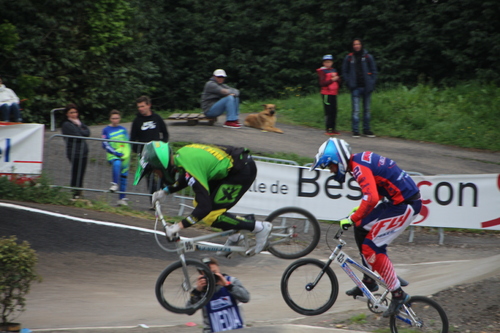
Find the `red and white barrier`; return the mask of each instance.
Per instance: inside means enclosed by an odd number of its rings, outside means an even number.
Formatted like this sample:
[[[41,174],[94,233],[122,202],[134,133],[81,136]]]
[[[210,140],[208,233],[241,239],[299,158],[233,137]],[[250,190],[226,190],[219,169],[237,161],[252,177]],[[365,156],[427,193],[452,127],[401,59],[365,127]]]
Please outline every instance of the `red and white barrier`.
[[[44,131],[44,125],[40,124],[0,123],[0,176],[7,176],[12,179],[22,182],[28,181],[40,175],[42,171],[43,157]]]

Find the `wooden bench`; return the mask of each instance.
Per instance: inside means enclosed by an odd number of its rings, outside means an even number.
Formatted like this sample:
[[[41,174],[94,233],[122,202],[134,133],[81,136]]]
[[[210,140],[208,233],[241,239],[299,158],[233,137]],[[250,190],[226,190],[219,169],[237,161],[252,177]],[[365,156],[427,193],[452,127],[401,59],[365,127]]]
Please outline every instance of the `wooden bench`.
[[[173,120],[187,120],[187,122],[189,126],[193,126],[197,124],[199,120],[206,120],[208,121],[208,125],[213,126],[213,125],[217,120],[217,118],[208,118],[202,113],[175,113],[171,115],[166,119]]]

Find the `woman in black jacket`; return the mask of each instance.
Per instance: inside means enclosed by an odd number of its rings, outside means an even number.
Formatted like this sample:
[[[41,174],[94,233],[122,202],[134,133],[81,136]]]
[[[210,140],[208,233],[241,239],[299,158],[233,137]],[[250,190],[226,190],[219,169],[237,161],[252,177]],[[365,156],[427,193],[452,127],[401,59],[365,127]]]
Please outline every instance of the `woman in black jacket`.
[[[66,144],[66,154],[72,166],[70,187],[82,188],[84,176],[87,164],[88,148],[86,140],[74,138],[65,138]],[[78,109],[76,105],[70,102],[65,109],[65,118],[62,122],[62,134],[67,135],[83,137],[90,137],[90,130],[79,118]],[[73,198],[76,199],[80,198],[81,194],[81,190],[73,190]]]

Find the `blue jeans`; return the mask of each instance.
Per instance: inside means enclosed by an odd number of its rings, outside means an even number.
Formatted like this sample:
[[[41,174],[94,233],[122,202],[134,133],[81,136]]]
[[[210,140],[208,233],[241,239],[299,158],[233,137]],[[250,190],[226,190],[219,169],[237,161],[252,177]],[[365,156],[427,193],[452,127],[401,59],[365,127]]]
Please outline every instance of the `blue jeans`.
[[[119,184],[119,188],[120,192],[125,192],[127,187],[128,166],[128,162],[118,158],[110,161],[109,161],[112,167],[112,178],[114,183]],[[125,194],[121,193],[119,195],[119,199],[121,199],[125,198]]]
[[[18,103],[12,103],[11,105],[5,104],[0,105],[0,112],[2,116],[2,120],[5,121],[9,122],[12,113],[14,116],[14,121],[17,122],[22,122],[22,120]]]
[[[209,118],[214,118],[219,116],[226,111],[226,121],[234,121],[238,120],[239,116],[239,98],[231,95],[230,95],[221,99],[214,104],[204,115]]]
[[[360,133],[359,128],[360,115],[359,117],[360,109],[360,98],[363,98],[363,131],[370,131],[370,117],[371,119],[370,110],[371,96],[371,92],[366,92],[365,87],[362,88],[356,88],[351,91],[352,111],[352,132]]]

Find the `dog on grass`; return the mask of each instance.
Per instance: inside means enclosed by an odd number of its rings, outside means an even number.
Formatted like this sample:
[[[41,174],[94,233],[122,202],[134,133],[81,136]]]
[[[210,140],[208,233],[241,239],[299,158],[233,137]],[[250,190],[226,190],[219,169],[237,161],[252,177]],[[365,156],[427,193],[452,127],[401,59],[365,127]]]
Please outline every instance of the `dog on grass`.
[[[276,121],[276,106],[273,104],[263,104],[264,110],[256,114],[251,114],[246,117],[244,124],[246,126],[260,129],[264,131],[268,131],[278,133],[284,133],[281,129],[275,127]]]

